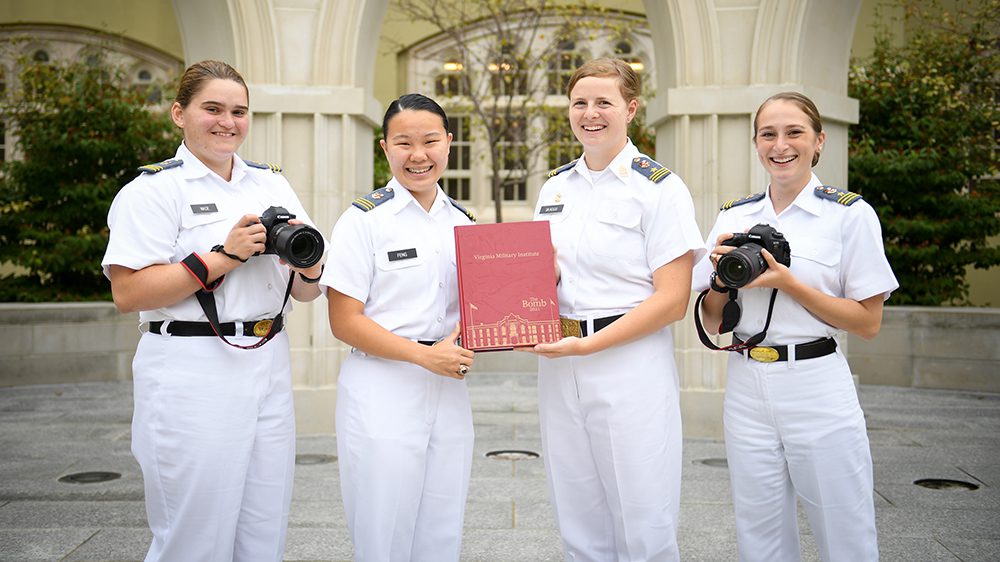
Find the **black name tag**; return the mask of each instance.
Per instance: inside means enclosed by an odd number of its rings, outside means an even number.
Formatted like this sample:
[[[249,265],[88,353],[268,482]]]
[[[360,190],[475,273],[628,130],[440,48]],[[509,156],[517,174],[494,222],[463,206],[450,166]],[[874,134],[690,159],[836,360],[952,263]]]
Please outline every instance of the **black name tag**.
[[[216,204],[212,203],[207,204],[194,204],[190,205],[193,213],[197,215],[202,214],[216,213],[218,210]]]
[[[417,257],[417,253],[416,248],[411,248],[409,249],[395,250],[387,252],[388,259],[390,262],[408,259],[411,259]]]
[[[563,211],[564,205],[560,204],[557,205],[551,205],[541,206],[539,214],[551,214],[560,213]]]

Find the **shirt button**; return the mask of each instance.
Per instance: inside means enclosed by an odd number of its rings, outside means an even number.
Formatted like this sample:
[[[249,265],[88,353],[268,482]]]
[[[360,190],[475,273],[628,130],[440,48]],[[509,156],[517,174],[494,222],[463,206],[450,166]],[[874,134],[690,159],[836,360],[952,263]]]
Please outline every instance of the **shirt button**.
[[[267,284],[267,289],[270,290],[272,289],[272,284],[270,283]]]
[[[439,317],[436,319],[438,323],[442,322],[442,317]]]
[[[444,285],[443,282],[439,282],[439,287],[442,288],[443,288]]]

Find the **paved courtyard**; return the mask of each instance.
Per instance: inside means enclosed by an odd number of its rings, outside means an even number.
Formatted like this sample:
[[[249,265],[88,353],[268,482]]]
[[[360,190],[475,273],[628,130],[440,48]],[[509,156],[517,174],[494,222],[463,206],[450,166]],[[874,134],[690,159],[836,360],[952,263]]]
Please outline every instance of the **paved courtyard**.
[[[0,561],[141,561],[150,537],[145,523],[140,472],[130,453],[131,384],[123,382],[0,387]],[[1000,553],[1000,394],[861,386],[861,401],[866,413],[875,463],[877,519],[883,561],[998,561]],[[547,500],[543,462],[517,454],[488,457],[487,453],[506,450],[540,452],[533,373],[489,373],[470,376],[477,436],[476,453],[465,525],[463,561],[561,561],[560,546]],[[286,561],[347,561],[352,555],[340,502],[334,435],[306,435],[298,438],[298,461]],[[684,441],[684,469],[679,543],[684,561],[736,560],[732,509],[722,441],[690,439]],[[98,483],[63,483],[59,478],[82,472],[115,472],[122,477]],[[965,482],[978,489],[920,487],[913,482],[929,478]],[[803,530],[803,560],[818,561],[804,518],[800,518]]]

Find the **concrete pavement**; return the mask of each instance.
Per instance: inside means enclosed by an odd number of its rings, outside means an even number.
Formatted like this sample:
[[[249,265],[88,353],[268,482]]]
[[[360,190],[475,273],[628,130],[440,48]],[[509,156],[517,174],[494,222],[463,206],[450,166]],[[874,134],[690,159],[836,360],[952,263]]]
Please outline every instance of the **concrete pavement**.
[[[130,453],[131,383],[110,382],[27,386],[0,388],[0,560],[141,561],[150,537],[145,521],[140,473]],[[861,401],[866,413],[875,463],[877,517],[882,561],[1000,561],[1000,394],[932,390],[879,386],[861,386]],[[474,373],[470,378],[477,436],[476,452],[464,534],[463,561],[561,561],[559,541],[547,500],[543,462],[516,452],[489,458],[486,453],[511,450],[541,453],[536,411],[535,378],[532,373]],[[298,437],[298,462],[286,557],[288,561],[350,561],[351,548],[340,503],[334,435],[306,435]],[[684,466],[679,543],[684,561],[736,560],[732,509],[722,441],[687,439],[684,444]],[[91,483],[65,483],[60,478],[84,472],[112,472],[122,475],[114,480]],[[931,478],[969,483],[978,489],[934,489],[914,485],[914,481]],[[800,517],[803,534],[803,561],[818,560],[804,517]]]

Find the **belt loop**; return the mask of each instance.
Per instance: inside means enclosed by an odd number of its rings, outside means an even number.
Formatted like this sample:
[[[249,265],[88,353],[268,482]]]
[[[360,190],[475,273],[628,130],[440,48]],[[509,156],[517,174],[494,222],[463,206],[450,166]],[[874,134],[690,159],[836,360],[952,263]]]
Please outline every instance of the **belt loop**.
[[[170,320],[164,320],[160,327],[160,334],[163,335],[168,336],[172,336],[169,332],[169,327],[172,321]]]
[[[796,355],[796,351],[797,345],[793,344],[789,344],[787,347],[787,369],[793,369],[795,365]]]
[[[588,314],[585,321],[586,327],[586,335],[592,335],[595,333],[594,326],[594,317],[592,314]]]
[[[244,326],[244,322],[240,321],[234,321],[234,337],[241,337],[245,335]]]

